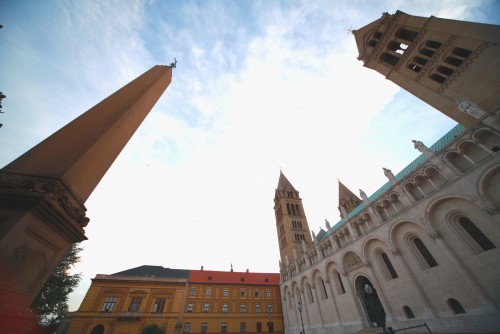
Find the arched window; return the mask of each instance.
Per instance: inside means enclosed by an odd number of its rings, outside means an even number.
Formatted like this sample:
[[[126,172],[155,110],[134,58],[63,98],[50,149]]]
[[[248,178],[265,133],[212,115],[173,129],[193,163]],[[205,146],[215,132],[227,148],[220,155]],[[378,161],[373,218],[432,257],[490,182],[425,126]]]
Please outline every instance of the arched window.
[[[445,62],[456,67],[460,66],[462,64],[463,60],[457,58],[452,56],[449,56],[444,59]]]
[[[396,37],[405,40],[410,41],[410,42],[414,40],[418,34],[417,32],[409,30],[404,28],[401,28],[397,30],[395,34]]]
[[[434,73],[429,76],[432,80],[442,84],[442,82],[443,84],[445,80],[446,82],[446,78],[438,74]]]
[[[435,51],[427,48],[423,48],[419,50],[420,53],[428,57],[432,57],[435,53]]]
[[[407,319],[411,319],[415,318],[415,316],[413,312],[410,307],[405,305],[404,307],[403,305],[403,310],[405,315]]]
[[[460,302],[459,303],[456,299],[450,298],[447,302],[450,308],[454,314],[461,314],[466,313],[465,309],[463,307]]]
[[[409,69],[415,72],[419,73],[421,71],[422,67],[412,63],[411,62],[408,66]]]
[[[326,287],[322,278],[320,277],[319,276],[317,282],[318,282],[321,288],[320,289],[322,299],[327,299],[328,297],[328,296],[327,292]]]
[[[386,253],[381,253],[381,257],[389,274],[392,279],[398,278],[398,276],[388,257]]]
[[[388,53],[382,53],[381,57],[380,55],[380,60],[390,65],[396,65],[399,60],[399,58],[395,56]]]
[[[334,276],[336,279],[338,293],[339,295],[344,294],[345,294],[346,291],[345,290],[342,279],[340,275],[337,271],[334,271]]]
[[[426,63],[427,65],[428,60],[424,58],[420,57],[414,57],[413,61],[418,64],[424,66]]]
[[[453,49],[452,54],[463,58],[466,58],[472,54],[473,53],[469,50],[468,50],[461,48],[454,48],[454,51]]]
[[[91,334],[103,334],[104,332],[104,326],[102,325],[97,325],[92,329]]]
[[[421,239],[417,238],[413,238],[413,242],[420,254],[425,261],[429,268],[435,267],[439,265],[437,263],[436,261],[431,254]]]
[[[307,284],[307,289],[306,289],[308,297],[309,304],[310,303],[314,302],[314,300],[311,286],[308,284]]]
[[[431,40],[427,40],[429,41],[426,41],[425,46],[433,49],[439,49],[442,45],[442,43],[435,41]]]
[[[436,71],[447,76],[450,76],[454,71],[451,69],[447,67],[443,66],[438,66],[436,70],[438,70]]]
[[[479,228],[469,219],[466,217],[461,217],[458,221],[460,225],[467,233],[482,249],[484,251],[490,250],[496,248],[494,244],[489,240],[487,236],[483,234]]]

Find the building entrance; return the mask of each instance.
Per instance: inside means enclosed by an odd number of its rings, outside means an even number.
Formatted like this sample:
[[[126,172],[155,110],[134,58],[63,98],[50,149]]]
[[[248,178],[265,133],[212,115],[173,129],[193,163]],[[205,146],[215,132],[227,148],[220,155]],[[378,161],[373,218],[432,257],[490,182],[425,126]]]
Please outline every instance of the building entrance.
[[[382,304],[379,298],[376,290],[373,286],[370,280],[364,276],[361,276],[356,279],[356,291],[363,308],[365,312],[369,326],[376,327],[381,327],[385,328],[386,324],[386,314]]]

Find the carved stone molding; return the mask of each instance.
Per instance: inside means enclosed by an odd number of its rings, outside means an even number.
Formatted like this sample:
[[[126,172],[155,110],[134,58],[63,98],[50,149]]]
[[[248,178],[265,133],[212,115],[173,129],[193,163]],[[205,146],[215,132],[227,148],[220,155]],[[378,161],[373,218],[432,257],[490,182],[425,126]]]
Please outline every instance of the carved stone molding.
[[[344,259],[344,267],[346,271],[351,270],[362,265],[363,263],[361,259],[358,255],[353,252],[351,252],[347,254]]]
[[[498,212],[498,208],[497,210],[496,206],[493,205],[483,208],[483,212],[484,211],[490,215],[494,215]]]
[[[72,198],[73,197],[62,182],[57,180],[32,177],[28,176],[18,176],[16,177],[9,174],[10,178],[0,174],[0,190],[8,190],[20,192],[47,194],[51,200],[64,210],[64,212],[74,219],[82,227],[86,227],[90,219],[86,217],[85,211],[87,211]]]
[[[433,239],[437,239],[441,238],[441,236],[438,232],[434,231],[429,233],[428,232],[428,236],[432,238]]]
[[[394,248],[390,250],[393,255],[400,255],[401,253],[400,249],[398,248]]]

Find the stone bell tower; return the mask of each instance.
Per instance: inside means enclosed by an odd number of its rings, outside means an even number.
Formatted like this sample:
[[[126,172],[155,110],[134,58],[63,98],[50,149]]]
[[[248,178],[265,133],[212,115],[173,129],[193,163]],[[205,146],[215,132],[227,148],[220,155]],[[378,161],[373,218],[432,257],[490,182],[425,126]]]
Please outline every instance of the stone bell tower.
[[[171,82],[172,66],[155,66],[80,116],[0,170],[0,302],[0,325],[2,332],[15,333],[28,333],[35,326],[35,320],[30,310],[31,304],[48,278],[72,244],[86,239],[84,229],[89,220],[86,216],[85,202],[136,130]]]
[[[466,107],[470,105],[486,114],[496,114],[500,108],[500,93],[491,87],[500,87],[500,77],[497,72],[500,67],[500,26],[452,20],[433,17],[417,17],[398,11],[394,14],[384,13],[381,18],[353,32],[355,37],[359,53],[358,59],[364,62],[364,66],[380,73],[393,82],[464,126],[469,127],[475,123],[478,117],[467,112]]]
[[[313,244],[310,231],[307,220],[299,193],[292,185],[280,170],[280,175],[278,185],[275,191],[274,207],[281,260],[282,265],[287,265],[294,260],[295,256],[300,256],[304,251],[304,245],[308,250]]]

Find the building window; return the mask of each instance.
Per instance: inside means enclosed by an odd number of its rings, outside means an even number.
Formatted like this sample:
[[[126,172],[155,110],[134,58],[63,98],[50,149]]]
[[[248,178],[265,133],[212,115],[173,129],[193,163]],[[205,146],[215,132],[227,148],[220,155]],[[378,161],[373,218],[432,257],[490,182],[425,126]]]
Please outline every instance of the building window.
[[[345,294],[345,290],[342,279],[339,273],[337,272],[336,271],[336,276],[338,284],[337,288],[338,288],[339,295],[341,294]]]
[[[309,303],[315,302],[314,301],[314,300],[311,286],[307,283],[306,282],[307,288],[307,293],[309,301]]]
[[[207,333],[208,327],[208,323],[206,322],[202,322],[201,329],[201,333]]]
[[[320,276],[318,279],[319,286],[321,287],[320,291],[322,299],[327,299],[328,297],[328,296],[324,282],[322,278]]]
[[[454,48],[452,52],[453,55],[463,58],[466,58],[468,57],[473,53],[469,50],[468,50],[461,48]]]
[[[227,322],[222,322],[221,325],[221,333],[227,333]]]
[[[397,64],[399,60],[399,58],[391,54],[387,53],[384,52],[380,57],[380,60],[385,63],[393,66]]]
[[[427,40],[429,41],[426,41],[425,46],[436,50],[440,48],[442,45],[442,43],[435,41],[431,40]]]
[[[96,326],[92,329],[91,334],[103,334],[104,332],[104,326],[102,325],[98,325]]]
[[[223,313],[227,313],[228,311],[228,304],[223,304],[222,307],[222,311]]]
[[[270,289],[266,289],[266,297],[271,297],[271,290]]]
[[[164,307],[166,299],[164,298],[156,298],[156,300],[153,308],[153,312],[155,313],[159,313],[163,312]]]
[[[223,291],[223,295],[224,297],[228,297],[229,295],[229,289],[224,289]]]
[[[272,313],[273,309],[272,304],[267,304],[267,311],[268,313]]]
[[[399,277],[398,276],[395,270],[386,253],[381,253],[381,257],[389,274],[390,278],[394,279]]]
[[[463,229],[481,248],[484,251],[490,250],[496,248],[494,244],[490,240],[471,220],[465,217],[461,217],[458,221],[460,225]]]
[[[128,310],[128,312],[138,312],[140,305],[142,301],[142,297],[133,297],[131,300]]]
[[[255,313],[260,313],[260,304],[255,304]]]
[[[196,288],[191,288],[190,292],[190,296],[195,296],[196,292]]]
[[[262,332],[262,324],[261,322],[257,322],[256,324],[256,328],[258,333]]]
[[[113,311],[117,298],[118,297],[107,297],[104,302],[101,312],[109,312]]]
[[[204,312],[206,313],[210,312],[209,311],[210,306],[209,303],[205,303],[204,306]]]
[[[443,66],[438,66],[436,70],[438,72],[447,76],[449,76],[455,72],[451,69],[447,67]]]
[[[188,303],[187,312],[191,313],[192,311],[193,313],[193,303]]]
[[[254,297],[259,298],[260,296],[260,290],[254,290]]]
[[[207,297],[211,296],[211,288],[207,288],[206,291],[206,295]]]
[[[407,319],[411,319],[415,318],[415,316],[413,312],[410,307],[406,306],[404,306],[403,309],[405,315]]]
[[[395,35],[397,38],[412,42],[414,40],[418,34],[417,32],[409,30],[404,28],[401,28],[396,31]]]
[[[240,313],[245,313],[246,311],[246,305],[244,304],[240,304]]]
[[[246,331],[246,324],[247,323],[244,322],[240,323],[240,331],[241,333],[245,333]]]
[[[424,58],[420,57],[419,58],[418,56],[413,58],[413,62],[419,65],[424,66],[427,64],[428,60]]]
[[[183,333],[190,333],[190,324],[191,323],[187,322],[185,323],[184,324],[184,328]]]
[[[413,242],[422,258],[424,259],[426,264],[427,264],[427,268],[430,268],[438,266],[437,262],[436,261],[431,254],[421,239],[417,238],[413,238]]]
[[[446,82],[446,78],[438,74],[434,73],[430,75],[429,78],[436,82],[440,83],[440,84],[444,83],[445,80]]]
[[[456,299],[450,298],[447,302],[450,308],[454,314],[461,314],[466,313],[466,312],[462,305]]]
[[[240,292],[240,296],[242,297],[246,297],[246,290],[245,289],[241,289]]]

